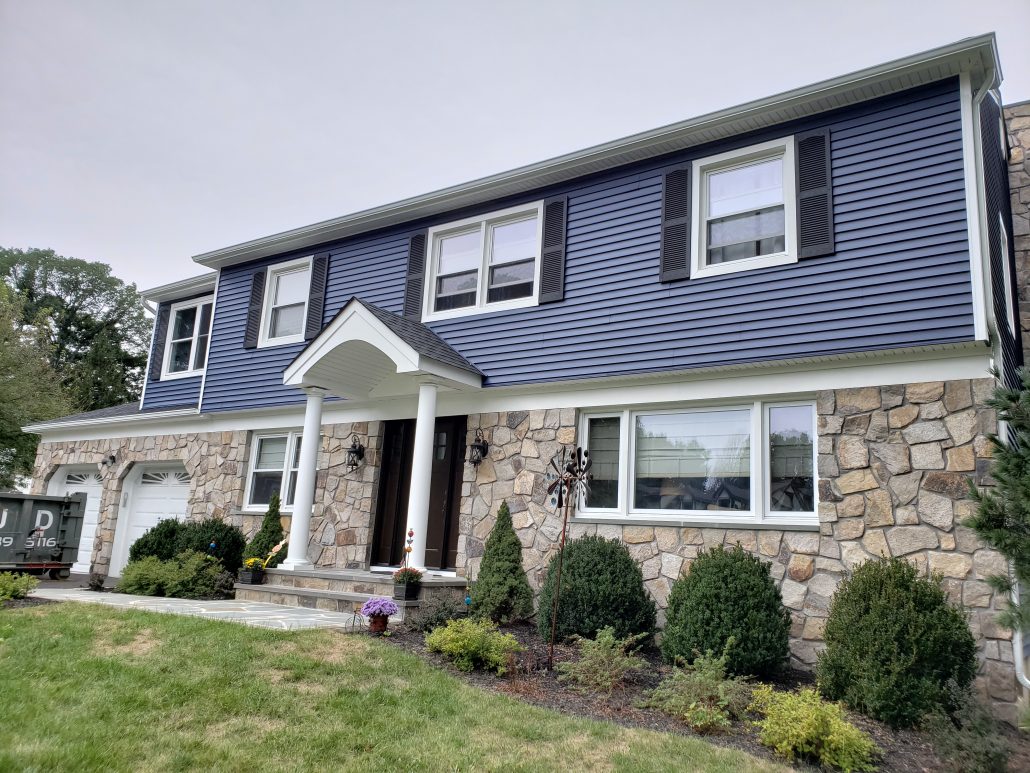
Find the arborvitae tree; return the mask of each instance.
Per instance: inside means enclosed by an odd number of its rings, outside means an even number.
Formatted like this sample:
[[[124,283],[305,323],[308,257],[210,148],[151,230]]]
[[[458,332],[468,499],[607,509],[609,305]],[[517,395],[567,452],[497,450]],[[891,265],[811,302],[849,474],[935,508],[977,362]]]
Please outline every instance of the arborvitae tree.
[[[997,485],[983,492],[973,488],[973,495],[980,504],[976,513],[964,525],[971,527],[985,543],[1001,553],[1011,563],[1012,575],[999,575],[989,578],[990,583],[1009,600],[1007,609],[1000,614],[999,623],[1013,630],[1030,630],[1030,574],[1030,370],[1021,367],[1018,374],[1022,385],[1018,388],[998,387],[986,404],[998,411],[998,418],[1007,423],[1007,438],[990,435],[994,463],[991,474]],[[1023,588],[1019,605],[1011,601],[1015,581]]]
[[[515,532],[509,508],[506,501],[502,501],[498,511],[496,522],[487,541],[478,577],[473,585],[471,594],[472,602],[471,609],[473,614],[501,624],[525,620],[533,615],[533,594],[522,566],[522,546]]]
[[[279,565],[287,556],[287,546],[283,545],[282,549],[274,556],[268,558],[272,549],[284,539],[284,532],[282,527],[280,511],[280,499],[278,494],[273,494],[260,528],[246,547],[243,555],[244,559],[253,558],[268,559],[267,568],[273,568]]]

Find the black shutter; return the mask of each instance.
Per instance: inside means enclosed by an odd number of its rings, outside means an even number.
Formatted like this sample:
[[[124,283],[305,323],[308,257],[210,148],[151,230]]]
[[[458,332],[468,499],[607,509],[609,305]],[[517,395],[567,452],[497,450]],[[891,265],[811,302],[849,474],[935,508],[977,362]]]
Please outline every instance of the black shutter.
[[[305,330],[305,339],[310,340],[317,336],[321,329],[324,307],[329,253],[322,253],[314,256],[312,263],[311,278]]]
[[[159,309],[155,322],[154,338],[149,369],[149,381],[159,381],[161,376],[171,308],[169,304],[162,304]]]
[[[260,331],[266,276],[266,271],[262,269],[253,273],[249,305],[244,338],[244,348],[253,349],[257,347]]]
[[[421,320],[425,267],[427,232],[421,232],[411,236],[409,242],[409,252],[403,311],[403,316],[419,321]]]
[[[798,198],[798,258],[817,257],[833,253],[835,249],[834,238],[831,178],[830,143],[830,129],[825,128],[796,134],[796,167]]]
[[[691,202],[691,168],[688,164],[667,170],[663,178],[663,192],[660,261],[660,282],[666,282],[690,278]]]
[[[567,209],[567,197],[560,196],[546,199],[543,206],[543,234],[541,256],[541,281],[539,303],[546,303],[562,301],[564,292],[564,279]]]

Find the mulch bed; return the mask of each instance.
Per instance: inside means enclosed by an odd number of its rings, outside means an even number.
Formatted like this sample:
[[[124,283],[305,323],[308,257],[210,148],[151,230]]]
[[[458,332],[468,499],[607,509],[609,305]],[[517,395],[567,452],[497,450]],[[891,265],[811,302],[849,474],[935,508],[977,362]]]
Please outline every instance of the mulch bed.
[[[757,730],[746,722],[735,722],[729,733],[703,736],[691,730],[686,724],[655,709],[641,708],[637,705],[670,671],[654,646],[642,653],[649,664],[625,689],[617,691],[610,697],[580,693],[558,682],[556,673],[546,669],[548,645],[531,626],[505,627],[526,649],[520,654],[518,672],[500,677],[492,673],[478,671],[469,673],[458,671],[441,655],[429,652],[424,645],[424,634],[403,628],[393,628],[383,640],[408,651],[480,688],[504,694],[528,703],[571,715],[612,722],[623,726],[694,736],[717,745],[739,749],[757,757],[784,762],[759,742]],[[899,773],[936,772],[942,767],[925,735],[911,730],[894,731],[882,724],[859,715],[850,715],[849,719],[872,738],[884,753],[878,765],[880,770]],[[1030,759],[1030,743],[1012,731],[1006,733],[1012,746],[1010,770],[1023,770],[1021,759]],[[790,689],[814,684],[813,676],[806,672],[789,670],[771,683],[777,688]],[[555,648],[555,663],[575,659],[575,647],[560,645]],[[797,763],[797,769],[814,771],[820,768]]]

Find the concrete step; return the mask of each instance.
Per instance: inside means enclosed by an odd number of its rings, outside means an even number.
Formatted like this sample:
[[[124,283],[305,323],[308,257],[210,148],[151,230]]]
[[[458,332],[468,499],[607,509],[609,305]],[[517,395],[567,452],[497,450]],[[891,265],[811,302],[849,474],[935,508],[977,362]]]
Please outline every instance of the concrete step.
[[[390,597],[392,590],[392,580],[389,589],[391,593],[364,593],[293,587],[275,582],[258,585],[235,583],[236,600],[270,603],[278,605],[315,609],[359,615],[360,608],[368,600],[376,596]],[[419,607],[419,600],[393,600],[399,608],[398,614],[390,619],[398,622],[402,620],[407,609]]]
[[[302,589],[392,597],[393,589],[393,582],[391,574],[358,570],[298,570],[268,569],[266,573],[267,582],[279,586]],[[456,591],[464,590],[466,583],[464,578],[427,575],[423,578],[422,589],[423,596],[447,588]]]

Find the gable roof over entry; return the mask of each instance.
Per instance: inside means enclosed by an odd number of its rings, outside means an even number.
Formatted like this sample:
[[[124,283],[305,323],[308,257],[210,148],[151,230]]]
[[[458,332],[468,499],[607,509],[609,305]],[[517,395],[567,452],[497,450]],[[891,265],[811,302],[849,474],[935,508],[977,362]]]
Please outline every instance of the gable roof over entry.
[[[417,393],[419,382],[429,380],[449,389],[481,389],[483,373],[427,327],[416,321],[404,318],[355,297],[350,300],[284,371],[284,385],[323,388],[336,395],[354,400],[364,400]]]

